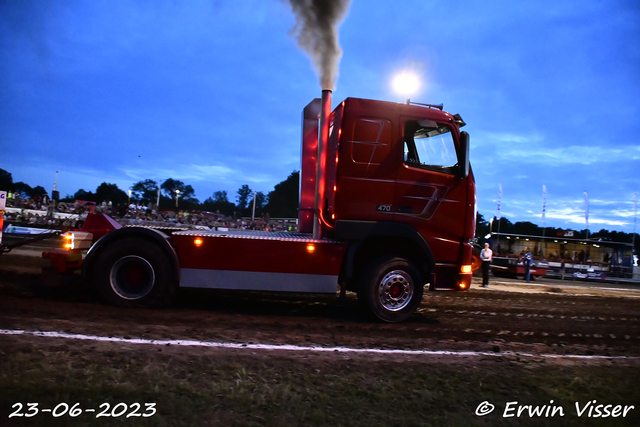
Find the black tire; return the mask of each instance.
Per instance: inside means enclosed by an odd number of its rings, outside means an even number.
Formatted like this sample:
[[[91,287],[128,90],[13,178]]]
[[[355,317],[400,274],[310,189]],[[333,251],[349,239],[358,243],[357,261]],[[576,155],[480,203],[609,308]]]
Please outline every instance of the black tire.
[[[102,298],[113,305],[120,306],[160,306],[167,305],[176,288],[170,259],[157,244],[149,240],[135,237],[128,237],[110,243],[96,259],[93,277],[94,285]]]
[[[361,277],[358,298],[364,307],[380,320],[391,323],[404,321],[417,309],[422,299],[424,288],[424,282],[419,271],[411,261],[399,257],[383,256],[375,259],[367,265]]]

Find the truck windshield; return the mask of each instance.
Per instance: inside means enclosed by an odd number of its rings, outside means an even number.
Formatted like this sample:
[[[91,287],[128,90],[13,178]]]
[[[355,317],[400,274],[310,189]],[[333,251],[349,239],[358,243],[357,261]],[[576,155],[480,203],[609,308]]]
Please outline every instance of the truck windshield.
[[[453,138],[449,128],[443,125],[432,128],[426,128],[419,125],[417,121],[409,121],[405,124],[404,147],[404,161],[409,166],[436,170],[454,174],[457,164],[457,158]]]

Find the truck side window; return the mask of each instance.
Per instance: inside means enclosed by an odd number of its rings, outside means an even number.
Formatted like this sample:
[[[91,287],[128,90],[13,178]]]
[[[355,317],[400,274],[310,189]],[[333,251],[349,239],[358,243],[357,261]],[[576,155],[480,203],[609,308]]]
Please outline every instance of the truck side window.
[[[370,118],[358,118],[355,124],[352,145],[352,160],[356,163],[375,165],[381,164],[387,157],[390,151],[391,131],[391,126],[390,121],[386,119]]]
[[[416,121],[411,120],[405,123],[404,142],[404,161],[409,166],[422,168],[436,170],[448,173],[454,173],[457,166],[457,158],[454,141],[450,130],[447,126],[441,125],[433,127],[423,127]]]

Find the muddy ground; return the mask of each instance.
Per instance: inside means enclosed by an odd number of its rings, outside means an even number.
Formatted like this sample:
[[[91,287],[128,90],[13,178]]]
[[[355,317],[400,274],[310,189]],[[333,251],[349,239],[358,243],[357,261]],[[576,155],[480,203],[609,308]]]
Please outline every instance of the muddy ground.
[[[186,339],[243,343],[281,344],[373,348],[518,351],[536,354],[566,354],[640,356],[640,287],[616,285],[606,287],[578,282],[538,281],[531,284],[513,280],[494,280],[489,290],[480,288],[476,279],[471,290],[464,292],[426,292],[420,309],[408,321],[398,324],[386,324],[373,321],[359,308],[355,295],[350,294],[341,302],[338,297],[218,291],[182,290],[173,307],[161,309],[134,308],[126,309],[105,305],[89,290],[76,283],[65,286],[44,286],[37,272],[43,260],[10,254],[4,256],[0,265],[0,328],[36,330],[157,339]]]
[[[190,340],[244,344],[247,348],[224,348],[157,346],[124,342],[97,342],[29,335],[0,335],[0,347],[3,354],[62,352],[72,358],[88,353],[95,354],[96,359],[124,354],[139,359],[159,354],[170,355],[174,363],[196,363],[203,354],[241,363],[249,369],[270,360],[275,364],[297,364],[298,368],[323,370],[349,362],[366,374],[368,368],[372,377],[379,374],[380,366],[388,363],[445,365],[457,369],[466,369],[471,365],[501,377],[506,361],[511,365],[596,367],[620,374],[631,384],[637,384],[640,361],[640,287],[616,285],[606,287],[573,282],[539,281],[532,285],[506,280],[494,281],[488,290],[480,288],[477,281],[467,292],[427,292],[419,311],[407,321],[399,324],[385,324],[371,320],[359,307],[354,295],[350,294],[341,302],[338,297],[209,291],[182,291],[172,307],[161,309],[124,309],[105,305],[90,291],[76,283],[65,287],[44,286],[37,271],[42,260],[18,254],[3,255],[0,266],[0,329],[11,331],[43,331],[150,340]],[[440,354],[351,353],[339,350],[330,352],[255,349],[252,344],[261,344],[364,349],[446,351]],[[626,402],[640,408],[637,391]],[[401,417],[395,425],[419,425],[414,422],[403,423]],[[251,425],[232,418],[232,425]],[[481,421],[470,412],[469,416],[474,422]]]

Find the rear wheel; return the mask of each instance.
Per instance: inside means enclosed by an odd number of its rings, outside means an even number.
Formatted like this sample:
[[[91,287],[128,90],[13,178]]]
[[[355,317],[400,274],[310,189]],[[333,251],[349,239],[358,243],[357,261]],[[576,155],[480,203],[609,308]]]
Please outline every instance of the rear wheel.
[[[174,277],[169,257],[164,252],[157,244],[148,240],[128,237],[111,243],[98,258],[95,266],[93,275],[94,283],[100,295],[109,303],[120,306],[127,306],[148,305],[155,306],[167,304],[175,289]]]
[[[387,322],[399,322],[407,319],[417,308],[422,300],[424,285],[421,274],[410,261],[398,257],[384,256],[376,259],[369,263],[362,276],[358,297],[366,308],[370,310],[377,318]]]

